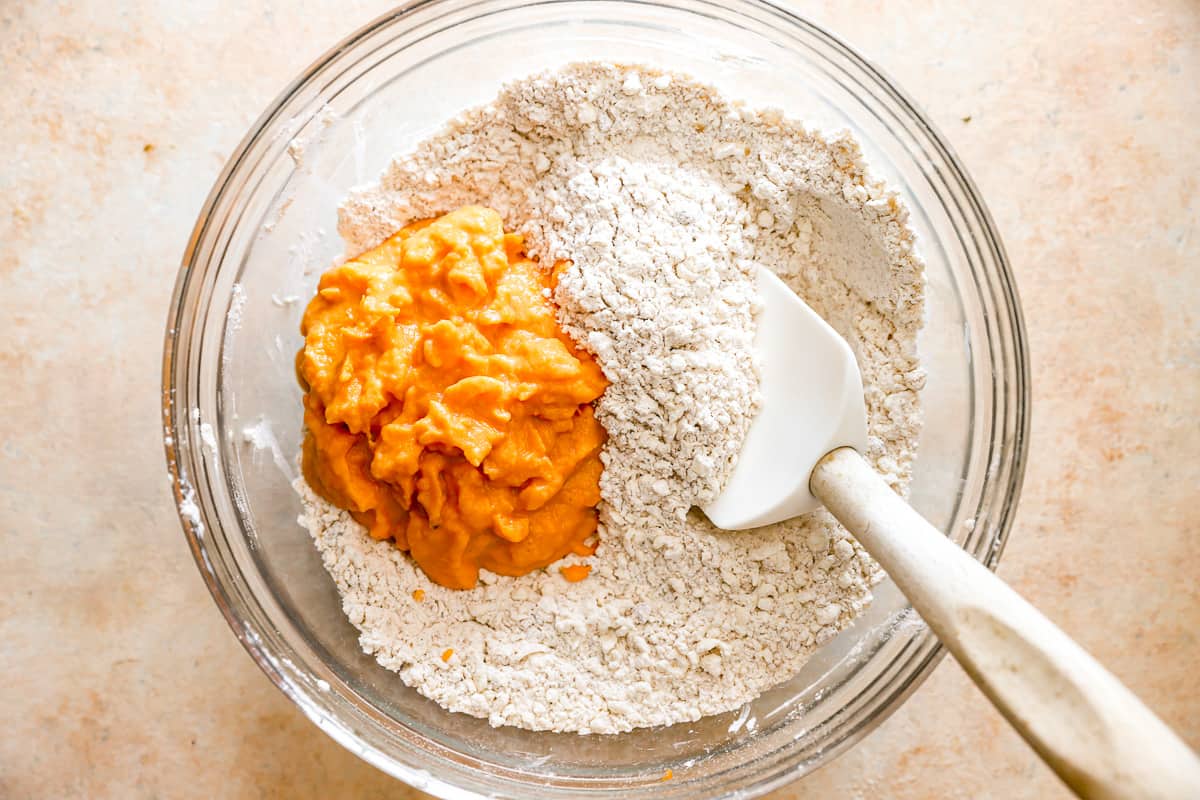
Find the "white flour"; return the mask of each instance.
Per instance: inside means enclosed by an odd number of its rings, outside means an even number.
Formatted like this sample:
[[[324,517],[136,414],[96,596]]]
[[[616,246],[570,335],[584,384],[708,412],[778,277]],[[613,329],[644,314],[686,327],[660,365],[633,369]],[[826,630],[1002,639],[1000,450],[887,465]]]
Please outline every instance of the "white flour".
[[[630,517],[635,513],[682,520],[690,508],[714,500],[730,475],[759,402],[757,372],[753,362],[754,318],[758,304],[751,251],[742,234],[749,214],[733,194],[700,174],[619,159],[607,159],[574,175],[562,188],[549,187],[543,196],[547,210],[529,221],[531,251],[549,263],[572,258],[572,265],[561,274],[554,295],[565,331],[581,346],[595,354],[611,384],[597,404],[597,416],[610,437],[601,455],[605,468],[600,483],[609,525],[648,527],[650,523]]]
[[[898,488],[906,484],[919,429],[922,374],[915,347],[923,309],[923,277],[903,208],[894,194],[867,176],[856,144],[847,136],[826,140],[773,113],[741,110],[683,76],[589,63],[515,82],[487,107],[472,110],[392,165],[379,184],[354,194],[343,206],[339,229],[350,253],[360,252],[408,222],[476,202],[497,208],[543,260],[574,258],[557,291],[561,319],[582,345],[595,351],[613,383],[597,410],[611,435],[602,490],[600,545],[587,580],[568,584],[554,568],[515,579],[483,574],[478,588],[462,592],[433,585],[402,551],[369,538],[361,527],[299,483],[308,526],[366,650],[422,693],[450,709],[525,728],[600,734],[689,720],[733,709],[795,673],[813,651],[861,613],[879,570],[824,511],[752,532],[723,535],[687,506],[712,496],[726,476],[755,402],[755,378],[748,347],[755,301],[746,289],[752,261],[775,269],[852,344],[864,376],[870,439],[868,458]]]

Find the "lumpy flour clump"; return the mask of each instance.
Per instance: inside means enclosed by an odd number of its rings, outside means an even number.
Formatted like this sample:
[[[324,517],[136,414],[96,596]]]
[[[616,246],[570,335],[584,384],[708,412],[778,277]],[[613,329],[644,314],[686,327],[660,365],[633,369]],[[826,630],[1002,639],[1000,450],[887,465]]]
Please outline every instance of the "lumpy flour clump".
[[[566,259],[554,295],[563,327],[597,359],[611,383],[595,410],[607,430],[598,552],[566,562],[591,564],[589,577],[572,584],[554,567],[513,579],[484,573],[475,590],[452,590],[434,584],[391,543],[374,541],[350,516],[317,498],[302,481],[303,515],[365,649],[412,687],[449,709],[528,729],[604,733],[686,721],[734,709],[796,673],[811,653],[863,611],[880,570],[824,511],[751,532],[717,532],[695,508],[720,493],[759,402],[752,343],[757,307],[753,275],[759,264],[775,271],[850,342],[862,369],[868,413],[869,459],[897,489],[906,486],[920,425],[919,391],[924,381],[915,346],[923,312],[923,275],[903,206],[894,193],[868,175],[857,145],[847,134],[826,139],[773,112],[745,110],[685,76],[590,62],[512,82],[491,104],[467,112],[392,164],[377,184],[355,192],[342,205],[339,228],[349,256],[377,244],[401,226],[473,203],[495,207],[545,267]]]
[[[561,273],[554,293],[565,332],[596,356],[611,384],[597,404],[597,416],[610,438],[601,455],[605,468],[600,483],[610,526],[653,527],[627,517],[638,513],[683,520],[690,508],[716,499],[731,472],[759,402],[756,367],[753,361],[754,318],[758,306],[751,249],[743,233],[749,217],[743,204],[719,183],[700,174],[629,161],[618,156],[582,168],[561,187],[546,188],[543,211],[528,222],[531,248],[552,262],[571,261]]]

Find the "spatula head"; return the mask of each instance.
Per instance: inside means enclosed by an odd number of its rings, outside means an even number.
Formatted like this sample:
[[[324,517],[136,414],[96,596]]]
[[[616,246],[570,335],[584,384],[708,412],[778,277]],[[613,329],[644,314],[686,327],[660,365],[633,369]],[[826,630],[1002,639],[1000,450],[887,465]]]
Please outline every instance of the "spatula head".
[[[758,284],[764,306],[759,319],[755,347],[761,370],[762,405],[746,436],[737,465],[721,496],[702,509],[716,527],[728,530],[744,530],[784,520],[819,508],[822,504],[809,490],[809,475],[821,456],[838,447],[847,446],[866,452],[866,417],[862,379],[854,356],[847,342],[770,270],[759,267]]]

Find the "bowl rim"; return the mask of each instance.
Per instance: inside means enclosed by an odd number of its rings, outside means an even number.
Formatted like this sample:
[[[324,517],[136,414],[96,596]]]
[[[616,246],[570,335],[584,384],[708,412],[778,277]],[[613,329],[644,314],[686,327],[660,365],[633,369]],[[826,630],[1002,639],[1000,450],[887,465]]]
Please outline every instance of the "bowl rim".
[[[238,601],[217,575],[208,556],[205,529],[211,517],[204,503],[198,503],[188,476],[197,448],[189,430],[189,417],[176,401],[176,374],[189,355],[180,351],[180,322],[187,317],[188,288],[197,271],[198,252],[234,174],[291,101],[346,52],[383,29],[429,7],[448,6],[457,13],[488,4],[491,0],[410,0],[343,37],[291,80],[257,117],[225,163],[206,198],[185,247],[167,315],[162,364],[162,419],[165,457],[181,525],[194,560],[213,599],[235,635],[263,672],[308,718],[335,741],[375,767],[422,790],[444,798],[472,798],[485,796],[398,760],[363,739],[356,732],[333,717],[311,696],[312,687],[298,684],[264,645],[251,621],[237,612]],[[1011,455],[992,467],[1003,473],[1001,481],[989,479],[984,486],[989,496],[999,497],[990,547],[979,560],[994,571],[1008,540],[1019,500],[1029,448],[1031,383],[1027,337],[1015,278],[994,221],[961,160],[924,111],[886,73],[833,34],[774,0],[687,0],[692,3],[736,11],[739,5],[764,11],[820,40],[870,79],[916,125],[947,170],[943,178],[959,190],[968,207],[959,212],[978,223],[976,233],[995,268],[991,286],[975,286],[981,297],[990,291],[1012,360],[1011,374],[999,376],[1013,382],[1004,408],[1011,416],[1001,443],[992,431],[992,442],[1011,447]],[[816,767],[829,763],[889,717],[928,677],[947,652],[931,633],[907,659],[919,662],[861,729],[830,744]],[[754,797],[792,782],[798,775],[787,769],[758,782],[736,796]],[[601,5],[639,5],[672,7],[669,0],[588,0]],[[580,0],[517,0],[518,5],[550,5]],[[980,506],[989,500],[981,495]]]

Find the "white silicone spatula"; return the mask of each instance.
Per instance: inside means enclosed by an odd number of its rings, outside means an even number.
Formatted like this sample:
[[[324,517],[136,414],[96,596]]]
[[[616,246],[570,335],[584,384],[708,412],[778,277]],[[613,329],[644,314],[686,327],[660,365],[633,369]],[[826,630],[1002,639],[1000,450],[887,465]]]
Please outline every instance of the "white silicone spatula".
[[[1075,792],[1084,798],[1200,798],[1200,758],[1108,671],[1001,580],[917,514],[860,456],[867,440],[862,380],[848,344],[775,276],[763,268],[758,280],[765,306],[759,322],[757,345],[762,365],[763,405],[747,436],[737,466],[723,494],[703,511],[718,528],[738,530],[772,523],[824,506],[857,538],[896,583],[937,636],[1012,725]]]

